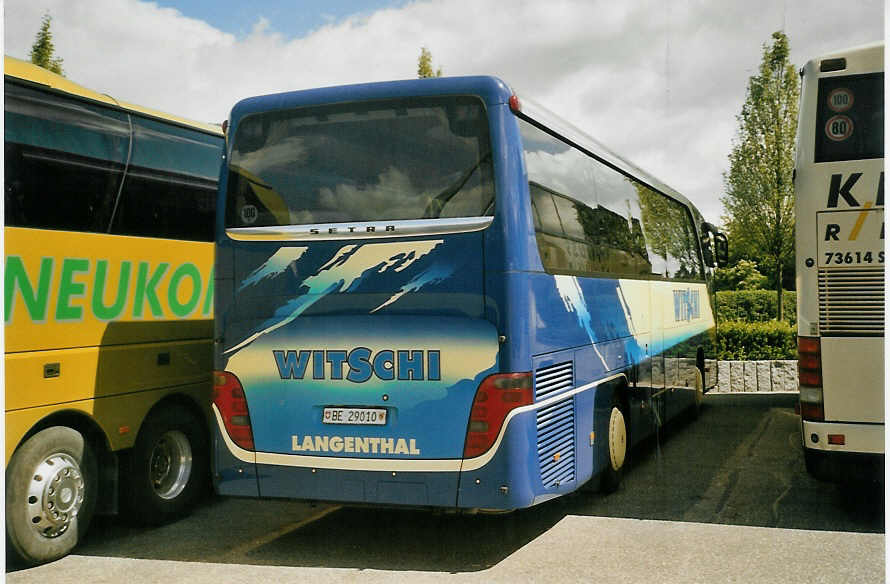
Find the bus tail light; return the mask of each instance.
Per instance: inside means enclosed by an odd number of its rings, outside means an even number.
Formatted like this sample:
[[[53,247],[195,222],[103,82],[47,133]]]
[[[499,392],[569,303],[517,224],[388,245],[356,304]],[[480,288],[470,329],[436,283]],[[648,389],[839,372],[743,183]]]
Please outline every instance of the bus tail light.
[[[821,345],[819,337],[798,337],[800,406],[801,419],[815,421],[824,421],[823,387],[821,365]]]
[[[241,448],[252,451],[255,449],[248,407],[245,393],[239,379],[233,374],[229,372],[214,372],[214,381],[213,402],[219,410],[229,437]]]
[[[465,442],[464,457],[471,458],[482,454],[492,447],[509,412],[516,408],[533,403],[532,376],[531,372],[520,373],[495,374],[484,379],[477,390],[472,406]]]

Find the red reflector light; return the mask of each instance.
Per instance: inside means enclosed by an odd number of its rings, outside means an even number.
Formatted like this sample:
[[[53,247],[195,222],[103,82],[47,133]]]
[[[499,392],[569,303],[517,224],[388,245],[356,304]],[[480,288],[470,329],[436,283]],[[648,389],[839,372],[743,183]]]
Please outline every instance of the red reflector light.
[[[816,387],[821,387],[822,383],[821,376],[819,371],[806,370],[799,366],[799,384],[802,385]]]
[[[818,354],[806,353],[799,353],[799,366],[804,369],[818,369],[820,365],[820,360]]]
[[[521,113],[521,103],[517,95],[512,95],[509,99],[509,106],[511,110],[515,113]]]
[[[820,339],[817,337],[808,337],[798,336],[798,348],[800,353],[814,353],[818,354],[820,351]]]
[[[845,445],[845,435],[841,434],[828,434],[828,443],[834,445]]]
[[[214,372],[214,379],[213,402],[220,412],[227,432],[232,441],[243,449],[253,451],[255,447],[252,435],[251,425],[246,397],[239,379],[234,374],[227,372]]]
[[[464,457],[469,458],[478,456],[489,450],[494,443],[509,412],[515,408],[533,403],[532,374],[528,372],[491,375],[483,380],[477,391],[471,411],[465,442]]]
[[[822,387],[821,356],[821,345],[819,337],[806,337],[798,336],[798,354],[799,384],[803,386],[818,387]]]
[[[820,421],[824,420],[824,411],[822,403],[808,403],[801,401],[799,404],[801,417],[803,420],[814,421]]]

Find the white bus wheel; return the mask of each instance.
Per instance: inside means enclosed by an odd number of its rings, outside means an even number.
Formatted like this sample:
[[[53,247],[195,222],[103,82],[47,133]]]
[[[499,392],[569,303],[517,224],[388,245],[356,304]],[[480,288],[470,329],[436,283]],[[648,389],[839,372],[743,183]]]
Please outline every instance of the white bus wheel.
[[[600,485],[600,491],[607,493],[615,492],[620,484],[627,455],[628,445],[627,419],[618,401],[613,398],[608,422],[607,443],[608,456],[601,474]]]
[[[15,452],[6,471],[6,524],[8,548],[24,563],[34,565],[51,561],[63,557],[73,549],[86,532],[95,507],[97,494],[97,467],[96,458],[91,448],[80,433],[68,427],[54,426],[38,432],[23,443]]]

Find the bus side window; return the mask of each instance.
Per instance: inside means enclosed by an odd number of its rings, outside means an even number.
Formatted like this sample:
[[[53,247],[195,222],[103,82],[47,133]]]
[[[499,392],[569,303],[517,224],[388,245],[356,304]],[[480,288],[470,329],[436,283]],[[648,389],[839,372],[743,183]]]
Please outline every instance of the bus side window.
[[[594,174],[597,181],[597,192],[598,204],[596,210],[599,228],[595,242],[603,251],[605,263],[601,271],[622,275],[647,275],[651,273],[652,268],[647,251],[640,222],[640,209],[638,184],[615,170],[598,161],[592,160]]]
[[[704,280],[702,263],[691,215],[685,205],[649,189],[641,187],[641,206],[643,210],[643,225],[651,250],[650,257],[657,258],[658,263],[653,262],[653,270],[666,278],[686,280]]]
[[[581,222],[579,212],[584,206],[569,199],[558,196],[554,198],[565,235],[571,238],[576,238],[582,240],[586,240],[586,235],[584,227]]]
[[[117,234],[205,241],[212,241],[221,138],[139,117],[134,116],[134,145],[132,157],[114,219],[111,232]]]
[[[563,231],[559,216],[554,205],[553,198],[550,193],[536,184],[531,183],[530,188],[535,206],[540,217],[540,230],[555,235],[561,236]]]
[[[11,226],[65,230],[103,232],[107,230],[114,199],[119,189],[129,146],[129,125],[126,114],[70,98],[5,82],[5,225]]]
[[[536,211],[535,216],[536,239],[539,248],[539,252],[544,269],[548,271],[564,271],[569,269],[569,262],[564,247],[565,238],[559,216],[556,210],[551,193],[535,183],[530,183],[529,187],[532,197],[533,207]]]
[[[537,232],[541,231],[542,227],[542,224],[539,211],[538,211],[536,203],[536,199],[533,195],[531,198],[531,205],[533,222],[534,230]],[[535,186],[530,184],[530,191],[534,192]]]

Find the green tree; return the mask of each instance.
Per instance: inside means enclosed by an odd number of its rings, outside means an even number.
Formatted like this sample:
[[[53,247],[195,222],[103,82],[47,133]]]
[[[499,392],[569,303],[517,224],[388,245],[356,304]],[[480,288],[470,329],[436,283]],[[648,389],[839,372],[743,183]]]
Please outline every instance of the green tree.
[[[52,33],[50,30],[51,16],[47,13],[44,15],[40,29],[36,35],[31,51],[30,56],[31,62],[52,72],[62,75],[64,70],[62,68],[63,58],[54,57],[54,45],[52,41]]]
[[[762,61],[757,74],[749,78],[746,99],[738,117],[739,130],[729,157],[730,169],[724,174],[725,196],[721,198],[726,210],[724,218],[730,240],[737,254],[745,254],[771,273],[777,294],[778,320],[782,319],[782,285],[786,268],[793,257],[793,213],[794,197],[792,180],[794,143],[798,113],[799,79],[789,60],[789,43],[786,35],[780,31],[772,34],[772,45],[764,44]]]
[[[442,71],[441,67],[433,71],[431,52],[425,47],[421,47],[421,53],[418,59],[418,65],[417,72],[418,78],[423,78],[442,77]]]
[[[749,260],[741,259],[734,266],[725,268],[717,268],[714,273],[714,284],[716,290],[751,290],[762,289],[767,282],[767,278],[760,273],[755,262]]]

